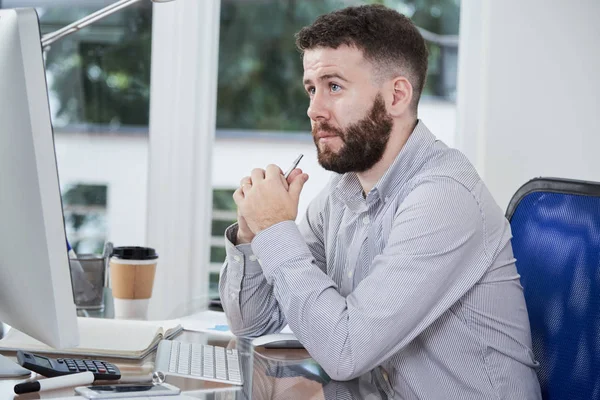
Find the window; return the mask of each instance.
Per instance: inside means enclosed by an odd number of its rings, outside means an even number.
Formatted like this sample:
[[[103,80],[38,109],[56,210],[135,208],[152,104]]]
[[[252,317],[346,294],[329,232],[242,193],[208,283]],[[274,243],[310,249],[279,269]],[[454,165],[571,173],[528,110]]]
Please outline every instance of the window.
[[[303,72],[299,53],[295,47],[294,34],[304,26],[311,24],[320,15],[346,6],[372,3],[376,1],[325,0],[313,1],[259,1],[234,0],[222,2],[221,12],[217,116],[217,129],[224,130],[287,131],[308,133],[310,129],[306,114],[307,100],[301,83]],[[378,1],[410,17],[422,31],[428,43],[430,54],[429,74],[422,96],[450,100],[455,100],[456,83],[457,41],[459,14],[459,0],[388,0]]]
[[[218,297],[218,288],[219,272],[226,256],[224,238],[225,229],[237,221],[237,209],[232,197],[235,189],[215,189],[213,192],[213,211],[211,233],[210,268],[209,285],[209,293],[211,297]]]
[[[77,252],[101,252],[104,240],[111,240],[117,245],[143,244],[145,238],[148,123],[149,115],[150,67],[152,20],[152,6],[150,2],[142,2],[118,12],[54,43],[45,54],[46,71],[60,182],[63,200],[67,236]],[[35,7],[39,16],[42,35],[55,31],[114,2],[114,0],[1,0],[1,8]]]
[[[137,5],[118,12],[54,43],[46,54],[46,66],[54,128],[75,128],[80,131],[119,131],[119,127],[147,127],[149,118],[150,59],[152,8],[149,2],[141,2]],[[112,2],[100,1],[77,2],[72,0],[69,4],[37,7],[42,34],[56,30],[103,7]]]
[[[300,56],[295,47],[294,34],[304,26],[311,24],[319,15],[347,6],[374,3],[382,3],[410,17],[421,30],[428,44],[430,52],[428,76],[421,103],[431,103],[421,112],[447,131],[434,130],[437,135],[451,145],[455,123],[456,69],[458,44],[459,0],[386,0],[382,1],[356,0],[229,0],[221,2],[217,104],[217,124],[214,165],[218,163],[213,176],[213,184],[218,187],[237,187],[239,180],[253,168],[273,162],[290,163],[301,151],[305,156],[302,166],[306,166],[314,156],[314,145],[310,136],[310,124],[306,112],[308,101],[302,85],[303,68]],[[226,210],[230,211],[222,225],[213,224],[213,238],[211,244],[211,288],[215,288],[218,281],[218,270],[225,258],[222,235],[224,226],[235,220],[235,205],[230,198],[229,207],[219,208],[215,205],[215,216]],[[311,179],[302,194],[313,198],[325,184],[329,175],[315,169],[311,171]]]
[[[146,236],[146,210],[152,11],[151,2],[142,1],[53,44],[46,56],[47,80],[65,214],[69,236],[76,236],[79,251],[95,251],[98,242],[107,239],[118,245],[143,244]],[[306,115],[307,100],[301,84],[302,64],[292,36],[302,27],[313,22],[317,16],[345,6],[372,3],[368,0],[228,0],[221,2],[217,115],[217,144],[222,154],[237,154],[229,150],[266,135],[278,134],[279,144],[312,146],[309,121]],[[457,40],[459,15],[459,0],[377,0],[411,17],[423,31],[431,52],[428,80],[422,97],[453,101],[455,97]],[[235,207],[231,195],[241,177],[215,167],[214,183],[211,252],[211,293],[215,295],[218,271],[224,258],[223,234],[225,227],[236,220]],[[35,7],[39,11],[42,33],[50,33],[115,1],[111,0],[0,0],[0,8]],[[300,150],[294,148],[283,162],[291,162]],[[254,154],[254,159],[270,160],[273,154],[268,154]],[[78,201],[70,199],[71,193],[85,193]],[[231,134],[242,141],[224,141]],[[248,171],[241,164],[234,167],[236,171]],[[444,121],[441,125],[453,127],[454,123]],[[312,174],[311,185],[317,185]]]
[[[107,185],[84,185],[79,184],[66,187],[62,190],[63,208],[67,236],[74,251],[78,254],[101,254],[106,240],[106,221],[107,189]]]

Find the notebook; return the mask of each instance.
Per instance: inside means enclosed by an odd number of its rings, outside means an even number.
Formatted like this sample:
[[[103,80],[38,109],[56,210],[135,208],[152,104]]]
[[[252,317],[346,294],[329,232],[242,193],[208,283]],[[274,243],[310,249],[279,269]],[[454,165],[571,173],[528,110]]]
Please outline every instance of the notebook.
[[[178,320],[156,321],[141,321],[110,319],[89,318],[78,317],[78,321],[80,336],[80,344],[77,348],[56,349],[46,345],[15,329],[10,329],[6,336],[0,341],[0,350],[10,351],[23,350],[35,353],[41,353],[80,356],[107,357],[129,359],[141,359],[156,349],[160,340],[173,338],[183,330]]]

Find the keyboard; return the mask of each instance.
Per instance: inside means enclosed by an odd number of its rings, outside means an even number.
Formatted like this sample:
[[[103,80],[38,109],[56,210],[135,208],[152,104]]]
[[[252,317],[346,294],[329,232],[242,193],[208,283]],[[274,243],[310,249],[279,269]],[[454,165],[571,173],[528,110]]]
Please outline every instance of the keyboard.
[[[155,371],[167,375],[204,380],[237,385],[243,385],[239,356],[237,349],[227,349],[223,347],[196,343],[187,343],[175,340],[161,340],[158,347],[155,366]]]

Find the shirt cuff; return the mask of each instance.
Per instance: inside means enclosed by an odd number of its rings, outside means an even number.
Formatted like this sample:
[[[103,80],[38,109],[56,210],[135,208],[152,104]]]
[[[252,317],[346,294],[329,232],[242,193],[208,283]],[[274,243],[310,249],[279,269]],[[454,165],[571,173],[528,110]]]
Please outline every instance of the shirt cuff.
[[[234,244],[237,238],[238,223],[235,223],[228,227],[225,232],[225,246],[226,250],[228,267],[235,269],[240,272],[251,275],[253,274],[262,273],[262,270],[257,257],[255,256],[250,243],[248,243],[237,245]]]
[[[258,233],[253,240],[251,244],[253,250],[258,259],[268,283],[272,284],[275,277],[279,270],[281,265],[288,263],[299,258],[312,259],[312,254],[302,235],[294,221],[283,221],[272,226]]]

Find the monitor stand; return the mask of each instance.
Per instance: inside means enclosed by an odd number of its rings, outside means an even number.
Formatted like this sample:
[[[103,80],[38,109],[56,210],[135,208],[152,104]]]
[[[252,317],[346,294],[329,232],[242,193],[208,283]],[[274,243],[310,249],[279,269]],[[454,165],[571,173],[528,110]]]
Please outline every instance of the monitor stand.
[[[31,371],[23,368],[8,358],[3,356],[0,353],[0,378],[17,378],[24,377],[30,375]],[[1,321],[0,324],[0,339],[4,336],[6,327]]]
[[[31,371],[23,368],[8,358],[0,355],[0,378],[23,378],[30,375]]]

